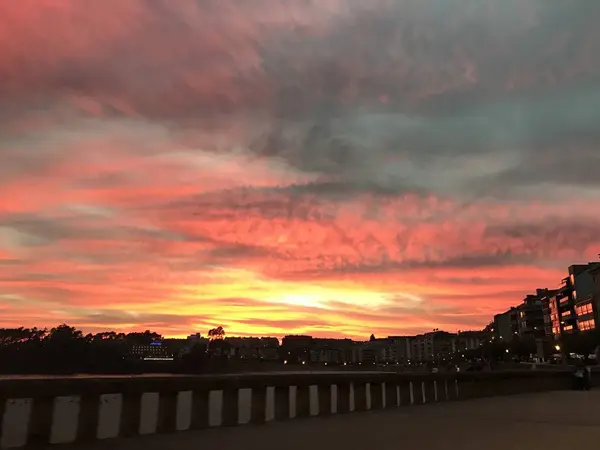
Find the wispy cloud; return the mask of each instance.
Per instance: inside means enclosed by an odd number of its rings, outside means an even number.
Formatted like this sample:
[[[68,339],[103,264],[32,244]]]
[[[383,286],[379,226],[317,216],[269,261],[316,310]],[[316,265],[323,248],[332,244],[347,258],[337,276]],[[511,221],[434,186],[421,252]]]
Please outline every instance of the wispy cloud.
[[[599,153],[600,89],[600,2],[576,0],[561,4],[540,0],[369,1],[327,0],[297,2],[219,0],[96,2],[23,0],[0,4],[0,262],[0,325],[51,325],[65,320],[90,330],[151,328],[178,336],[222,324],[232,333],[282,334],[288,331],[350,336],[421,331],[435,327],[454,329],[483,326],[495,311],[515,303],[536,287],[556,285],[568,264],[594,258],[600,249]]]

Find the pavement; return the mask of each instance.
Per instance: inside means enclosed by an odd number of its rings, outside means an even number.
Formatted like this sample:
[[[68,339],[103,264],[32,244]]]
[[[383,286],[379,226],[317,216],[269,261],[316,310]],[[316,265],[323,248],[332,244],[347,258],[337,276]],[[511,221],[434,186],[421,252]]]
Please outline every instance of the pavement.
[[[107,440],[84,446],[70,447],[85,450],[204,450],[224,449],[263,450],[323,450],[327,449],[362,450],[396,450],[400,448],[404,450],[529,450],[576,447],[596,448],[600,439],[600,390],[588,391],[561,391],[407,407],[396,410],[356,413],[269,423],[265,425],[249,425],[227,428],[217,428],[196,432],[182,432],[170,435],[152,435],[126,440]]]

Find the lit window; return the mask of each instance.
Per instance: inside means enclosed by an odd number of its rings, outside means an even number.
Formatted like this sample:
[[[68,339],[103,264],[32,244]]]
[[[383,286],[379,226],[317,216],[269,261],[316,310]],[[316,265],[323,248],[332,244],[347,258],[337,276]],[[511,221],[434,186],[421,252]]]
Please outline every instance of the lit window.
[[[589,319],[591,320],[587,320],[580,322],[579,323],[579,327],[581,331],[591,330],[595,328],[595,324],[593,319]]]
[[[580,316],[592,313],[593,311],[593,307],[591,303],[585,303],[587,304],[580,305],[576,307],[576,313],[579,317]]]
[[[574,289],[572,295],[574,300],[578,299],[577,298],[577,291],[575,290]]]

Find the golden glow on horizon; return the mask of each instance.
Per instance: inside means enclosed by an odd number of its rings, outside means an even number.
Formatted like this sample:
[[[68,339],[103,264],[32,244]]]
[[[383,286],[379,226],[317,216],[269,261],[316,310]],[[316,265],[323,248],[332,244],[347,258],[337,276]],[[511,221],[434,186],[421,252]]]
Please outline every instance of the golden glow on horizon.
[[[330,303],[351,305],[374,309],[388,305],[393,301],[399,302],[408,307],[416,307],[424,300],[417,295],[406,293],[395,294],[391,292],[376,291],[373,287],[349,281],[325,281],[321,283],[315,282],[310,283],[304,282],[282,281],[268,278],[249,270],[241,269],[226,269],[218,268],[211,279],[213,283],[197,286],[183,286],[179,288],[189,296],[191,291],[195,299],[207,299],[241,297],[274,304],[278,303],[328,309]]]
[[[184,336],[222,325],[228,334],[281,335],[288,333],[355,337],[478,328],[537,287],[555,285],[570,264],[596,258],[600,248],[600,190],[593,169],[598,163],[593,140],[599,120],[597,86],[584,81],[600,72],[597,8],[580,13],[556,2],[485,0],[438,14],[439,0],[360,2],[329,0],[311,2],[268,0],[269,9],[239,0],[190,1],[100,0],[42,0],[0,0],[0,81],[0,194],[0,228],[0,327],[73,325],[87,331],[151,329],[167,336]],[[492,27],[493,33],[478,33],[478,46],[469,45],[476,30]],[[530,60],[531,48],[544,56],[545,65]],[[554,16],[569,16],[557,30]],[[564,41],[577,43],[575,53]]]

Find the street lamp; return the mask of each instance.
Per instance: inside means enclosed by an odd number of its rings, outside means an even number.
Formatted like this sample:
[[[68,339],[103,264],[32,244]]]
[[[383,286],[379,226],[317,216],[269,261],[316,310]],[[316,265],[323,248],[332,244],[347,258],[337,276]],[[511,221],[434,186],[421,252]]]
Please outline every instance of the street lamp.
[[[561,349],[560,345],[555,345],[555,349],[556,351],[560,351]]]

